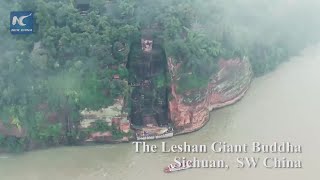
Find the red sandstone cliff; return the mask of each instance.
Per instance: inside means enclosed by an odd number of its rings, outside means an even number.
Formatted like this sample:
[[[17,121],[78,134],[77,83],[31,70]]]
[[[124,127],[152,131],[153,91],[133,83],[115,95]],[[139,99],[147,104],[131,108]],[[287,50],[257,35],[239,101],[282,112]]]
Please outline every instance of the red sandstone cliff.
[[[205,125],[209,118],[209,113],[214,109],[223,107],[234,103],[240,99],[245,93],[249,87],[252,77],[252,72],[250,62],[246,59],[241,59],[221,60],[219,63],[219,72],[211,77],[211,81],[205,89],[201,89],[183,94],[178,94],[176,90],[176,85],[175,80],[177,77],[178,64],[174,64],[172,59],[169,57],[168,65],[172,80],[171,89],[171,94],[173,98],[169,101],[170,116],[179,134],[191,132],[199,129]],[[189,98],[197,96],[196,100]]]

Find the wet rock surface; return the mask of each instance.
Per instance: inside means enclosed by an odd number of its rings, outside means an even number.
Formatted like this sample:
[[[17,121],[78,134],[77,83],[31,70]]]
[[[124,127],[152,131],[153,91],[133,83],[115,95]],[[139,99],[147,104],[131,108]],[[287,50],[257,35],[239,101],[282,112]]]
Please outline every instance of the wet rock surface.
[[[240,59],[220,60],[219,65],[219,72],[211,77],[211,81],[206,88],[195,90],[181,94],[177,94],[177,84],[175,81],[177,71],[180,65],[173,63],[173,59],[169,58],[168,65],[172,79],[171,90],[172,99],[169,102],[170,115],[178,134],[188,133],[199,129],[205,125],[209,118],[209,112],[216,108],[220,108],[234,103],[244,96],[245,93],[249,87],[252,77],[252,72],[250,62],[246,59]]]
[[[99,142],[106,143],[119,142],[124,142],[128,141],[131,137],[130,136],[130,124],[128,118],[128,113],[123,112],[124,104],[124,98],[118,98],[113,105],[101,109],[96,111],[93,111],[86,109],[80,112],[83,118],[80,124],[80,131],[87,132],[83,140],[86,142]]]

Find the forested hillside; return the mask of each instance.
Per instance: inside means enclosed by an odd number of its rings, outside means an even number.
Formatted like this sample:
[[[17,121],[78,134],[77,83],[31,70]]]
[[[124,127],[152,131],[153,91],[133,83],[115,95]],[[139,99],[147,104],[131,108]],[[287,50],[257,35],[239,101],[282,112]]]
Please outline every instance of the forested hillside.
[[[76,143],[76,139],[79,135],[75,126],[79,123],[80,117],[79,111],[86,108],[94,110],[112,104],[115,98],[119,96],[126,96],[128,85],[123,81],[114,81],[115,74],[124,80],[128,79],[128,71],[125,66],[131,43],[140,41],[141,29],[153,29],[156,36],[160,39],[168,57],[173,57],[175,61],[181,62],[179,85],[179,91],[182,92],[207,85],[210,75],[216,72],[218,60],[222,58],[226,59],[247,56],[252,63],[254,72],[258,76],[270,71],[290,56],[295,54],[307,44],[319,40],[314,38],[319,29],[319,22],[314,19],[310,19],[317,11],[315,2],[306,3],[302,6],[296,1],[267,1],[256,3],[252,0],[243,1],[239,0],[194,0],[115,0],[111,1],[101,0],[90,0],[90,10],[83,16],[75,6],[76,2],[72,0],[14,0],[5,0],[0,2],[0,30],[1,36],[0,53],[0,146],[14,150],[20,150],[25,149],[26,145],[34,144],[41,146]],[[36,24],[35,33],[31,35],[11,35],[9,29],[9,21],[10,11],[26,10],[34,12]],[[7,127],[13,131],[1,134],[1,130]],[[299,17],[308,7],[307,14]]]

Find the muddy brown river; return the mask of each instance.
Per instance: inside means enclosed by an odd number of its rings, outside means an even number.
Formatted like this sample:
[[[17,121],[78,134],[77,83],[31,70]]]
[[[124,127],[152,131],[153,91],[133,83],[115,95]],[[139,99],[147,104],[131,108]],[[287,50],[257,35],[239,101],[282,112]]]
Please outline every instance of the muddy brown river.
[[[238,179],[253,179],[266,180],[275,179],[284,180],[317,179],[320,161],[319,155],[320,149],[319,133],[320,123],[320,44],[319,46],[306,49],[300,56],[294,58],[278,67],[275,71],[254,80],[250,89],[244,98],[237,104],[212,112],[210,121],[204,128],[197,132],[165,140],[169,145],[176,144],[181,144],[186,141],[191,144],[205,144],[209,146],[215,141],[224,141],[231,144],[250,144],[254,141],[268,144],[286,141],[302,146],[302,153],[296,154],[277,154],[249,153],[245,154],[225,153],[214,153],[210,150],[208,153],[194,154],[152,153],[135,153],[133,144],[106,145],[83,147],[64,147],[52,149],[35,151],[17,155],[0,154],[0,180],[129,180],[187,180],[202,179],[206,180],[217,179],[231,180]],[[168,174],[163,173],[163,168],[170,163],[172,163],[175,156],[191,158],[195,156],[200,159],[208,159],[212,160],[223,159],[230,166],[229,170],[223,169],[194,169]],[[236,157],[255,157],[259,158],[274,157],[301,160],[303,169],[267,169],[260,163],[258,168],[252,168],[238,169],[236,161]],[[149,142],[151,144],[161,145],[162,140]]]

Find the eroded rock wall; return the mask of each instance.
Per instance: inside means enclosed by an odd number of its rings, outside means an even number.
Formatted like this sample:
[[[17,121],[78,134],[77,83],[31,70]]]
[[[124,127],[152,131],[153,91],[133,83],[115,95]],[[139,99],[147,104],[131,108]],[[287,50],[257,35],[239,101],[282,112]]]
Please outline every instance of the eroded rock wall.
[[[171,91],[172,98],[170,99],[169,104],[170,115],[171,119],[174,124],[178,134],[188,133],[199,129],[205,125],[209,118],[209,113],[214,109],[223,107],[234,103],[244,96],[245,92],[248,90],[253,75],[250,63],[248,59],[240,59],[220,60],[219,65],[219,72],[211,77],[211,80],[207,87],[203,89],[194,90],[183,94],[178,94],[176,81],[179,64],[174,64],[173,59],[169,57],[168,62],[169,72],[172,78]]]
[[[91,111],[86,109],[81,112],[82,118],[80,125],[80,130],[85,131],[90,129],[88,136],[85,137],[84,142],[102,142],[106,143],[115,142],[124,142],[129,141],[130,136],[125,135],[119,139],[115,139],[114,136],[115,136],[113,128],[117,128],[116,129],[119,133],[128,134],[130,131],[130,124],[128,118],[128,113],[123,112],[124,104],[124,98],[116,99],[114,104],[105,108],[101,108],[100,110],[96,111]],[[102,121],[111,128],[107,130],[95,130],[93,127],[97,121]]]

